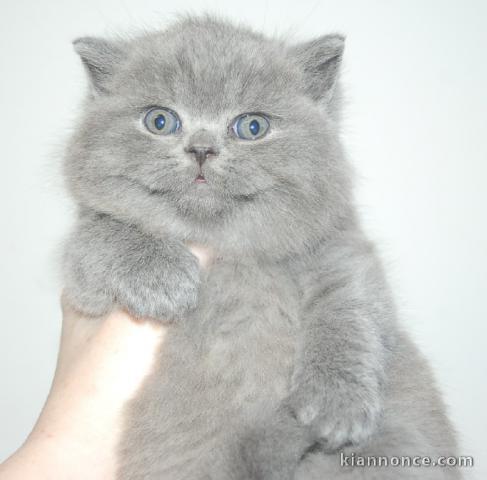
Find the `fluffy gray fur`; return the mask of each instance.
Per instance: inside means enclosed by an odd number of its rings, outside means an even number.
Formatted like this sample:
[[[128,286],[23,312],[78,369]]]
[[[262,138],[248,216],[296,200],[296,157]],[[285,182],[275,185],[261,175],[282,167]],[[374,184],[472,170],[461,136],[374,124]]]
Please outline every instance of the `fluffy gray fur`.
[[[425,361],[397,326],[394,308],[380,262],[357,220],[351,192],[351,173],[339,139],[340,107],[339,71],[345,41],[340,35],[327,35],[297,46],[209,17],[182,19],[167,29],[126,40],[78,39],[74,44],[91,79],[91,89],[80,122],[66,152],[65,171],[70,190],[79,206],[79,221],[65,248],[64,262],[66,293],[76,307],[92,315],[100,315],[119,305],[139,317],[151,317],[171,324],[155,370],[127,409],[125,434],[119,446],[119,479],[309,480],[318,479],[459,479],[458,470],[439,468],[344,468],[339,465],[340,451],[379,455],[455,455],[455,438]],[[271,133],[257,141],[244,141],[229,132],[230,121],[243,112],[264,112],[271,120]],[[155,136],[144,128],[141,118],[152,105],[168,107],[180,114],[183,129],[175,135]],[[204,271],[186,247],[186,241],[206,245],[215,251],[216,261]],[[194,184],[199,167],[189,150],[198,145],[216,151],[202,166],[207,184]]]

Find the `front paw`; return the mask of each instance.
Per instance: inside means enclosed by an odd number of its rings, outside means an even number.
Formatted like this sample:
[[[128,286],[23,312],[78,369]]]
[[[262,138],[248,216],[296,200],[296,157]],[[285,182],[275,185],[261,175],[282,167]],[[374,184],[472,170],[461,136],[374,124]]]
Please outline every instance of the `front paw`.
[[[381,395],[378,389],[361,390],[358,385],[341,385],[337,386],[308,384],[302,385],[293,392],[288,399],[287,405],[299,423],[309,428],[312,435],[322,446],[327,451],[335,451],[341,447],[348,444],[358,445],[366,442],[377,428],[381,417],[382,409]]]
[[[200,273],[199,263],[196,257],[182,245],[166,245],[162,248],[154,245],[144,247],[143,252],[134,252],[126,258],[113,281],[116,301],[119,305],[125,308],[137,317],[146,317],[169,321],[177,319],[196,306],[197,301]]]

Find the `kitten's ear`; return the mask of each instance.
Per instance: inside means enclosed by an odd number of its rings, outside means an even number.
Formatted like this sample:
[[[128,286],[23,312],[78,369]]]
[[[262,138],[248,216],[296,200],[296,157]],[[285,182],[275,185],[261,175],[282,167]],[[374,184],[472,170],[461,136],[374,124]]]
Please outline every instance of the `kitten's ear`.
[[[336,85],[344,49],[345,37],[338,34],[332,34],[323,36],[311,41],[292,47],[291,52],[294,57],[302,67],[305,73],[306,89],[309,94],[314,100],[327,102],[332,98]]]
[[[79,55],[89,75],[93,89],[96,94],[101,94],[108,93],[108,85],[110,78],[115,73],[117,66],[123,61],[123,53],[120,47],[116,43],[102,39],[93,37],[82,37],[73,41],[73,45],[75,50]]]

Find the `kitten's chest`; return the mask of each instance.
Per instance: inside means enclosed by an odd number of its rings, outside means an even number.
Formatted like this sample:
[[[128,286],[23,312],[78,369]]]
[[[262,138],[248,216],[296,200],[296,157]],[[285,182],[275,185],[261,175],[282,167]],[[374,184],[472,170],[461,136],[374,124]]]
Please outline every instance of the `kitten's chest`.
[[[286,394],[294,360],[299,330],[297,291],[289,273],[281,266],[263,266],[256,263],[235,264],[222,262],[212,266],[203,280],[198,307],[188,318],[186,329],[197,340],[203,368],[212,376],[228,387],[228,400],[234,403],[236,408],[260,408],[264,399],[268,404],[279,400]]]
[[[265,267],[254,264],[217,263],[210,268],[202,282],[198,306],[169,337],[163,358],[165,372],[178,372],[173,379],[180,384],[188,382],[194,386],[195,378],[201,393],[210,400],[216,397],[223,399],[229,409],[252,415],[264,407],[273,408],[287,393],[299,336],[297,308],[298,300],[295,285],[284,268],[275,266]]]

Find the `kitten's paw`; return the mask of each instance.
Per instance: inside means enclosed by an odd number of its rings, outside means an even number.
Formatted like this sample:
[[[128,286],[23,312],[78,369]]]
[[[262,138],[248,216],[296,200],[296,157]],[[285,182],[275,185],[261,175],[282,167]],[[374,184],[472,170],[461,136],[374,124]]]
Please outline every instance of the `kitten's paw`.
[[[75,245],[65,251],[63,266],[64,270],[64,284],[63,295],[65,299],[71,307],[80,312],[91,317],[100,317],[106,314],[115,307],[115,301],[113,293],[106,280],[106,274],[100,266],[102,259],[91,252]]]
[[[145,247],[144,252],[135,254],[124,260],[125,266],[114,281],[114,287],[116,300],[119,305],[125,308],[137,317],[145,317],[158,319],[166,321],[173,321],[196,306],[197,302],[200,273],[199,264],[197,258],[183,246],[157,246]]]
[[[347,444],[359,445],[365,443],[377,429],[381,416],[382,410],[380,394],[376,392],[360,392],[357,387],[341,388],[331,393],[326,387],[318,388],[314,385],[308,387],[302,386],[291,394],[288,400],[288,406],[299,423],[309,428],[313,436],[322,444],[324,449],[328,451],[334,451]]]

